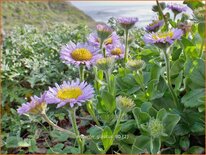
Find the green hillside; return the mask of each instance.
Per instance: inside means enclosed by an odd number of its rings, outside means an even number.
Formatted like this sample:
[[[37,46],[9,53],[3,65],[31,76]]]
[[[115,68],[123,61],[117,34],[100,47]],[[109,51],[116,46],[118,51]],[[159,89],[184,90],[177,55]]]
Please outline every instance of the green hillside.
[[[3,27],[5,31],[10,30],[15,26],[19,26],[27,24],[36,26],[42,28],[40,29],[44,29],[51,25],[53,25],[57,23],[65,23],[69,25],[74,26],[81,23],[82,24],[86,24],[89,26],[93,26],[95,22],[94,21],[93,19],[85,14],[80,10],[75,7],[69,2],[65,1],[57,2],[53,1],[53,2],[49,1],[51,2],[4,2],[3,5],[3,9],[2,13],[3,17]]]

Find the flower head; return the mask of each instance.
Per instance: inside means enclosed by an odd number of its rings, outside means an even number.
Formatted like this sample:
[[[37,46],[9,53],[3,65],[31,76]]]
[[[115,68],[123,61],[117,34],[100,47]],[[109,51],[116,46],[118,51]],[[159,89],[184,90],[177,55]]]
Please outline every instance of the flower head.
[[[128,112],[132,110],[135,106],[134,101],[129,98],[121,96],[118,96],[116,99],[117,106],[119,110],[126,112]]]
[[[120,44],[120,39],[116,32],[113,32],[109,37],[105,39],[103,43],[103,47],[106,48],[110,46],[114,46],[118,44]],[[96,33],[92,33],[88,36],[87,40],[88,38],[88,43],[91,45],[97,47],[95,48],[100,48],[100,39]]]
[[[142,60],[132,60],[128,61],[126,65],[128,66],[126,67],[133,71],[136,71],[144,69],[146,65],[144,61]]]
[[[181,29],[184,33],[185,34],[191,31],[192,27],[192,23],[190,22],[179,22],[181,23],[177,23],[179,24],[177,25],[179,29]]]
[[[134,26],[137,21],[138,23],[138,18],[134,17],[121,17],[117,19],[117,21],[120,25],[121,27],[127,30],[133,27]]]
[[[58,104],[57,107],[58,108],[68,104],[72,107],[75,105],[73,104],[77,104],[80,106],[82,105],[80,104],[89,100],[93,97],[94,93],[94,90],[92,86],[86,82],[80,82],[79,78],[75,81],[68,82],[70,81],[64,81],[62,85],[55,84],[56,87],[51,88],[50,86],[49,89],[47,92],[45,99],[48,104]]]
[[[106,48],[107,56],[115,57],[117,59],[122,59],[124,57],[125,49],[124,45],[120,44],[114,46],[110,46]]]
[[[164,22],[164,20],[152,20],[154,21],[150,24],[146,26],[146,30],[149,32],[156,32],[163,26]]]
[[[22,104],[22,106],[17,109],[17,111],[20,115],[28,113],[31,114],[39,114],[43,112],[44,112],[45,108],[46,110],[46,104],[45,99],[46,91],[44,94],[39,97],[35,96],[31,97],[31,101],[26,103]]]
[[[194,10],[194,14],[197,19],[204,22],[205,18],[205,6],[201,7],[198,7],[198,8]]]
[[[112,34],[113,30],[112,28],[105,24],[99,24],[96,26],[98,37],[103,41],[107,38]]]
[[[169,45],[173,44],[174,41],[178,39],[180,39],[183,34],[183,31],[180,29],[172,29],[172,30],[167,32],[163,32],[149,33],[144,35],[143,39],[145,43],[149,44],[153,44],[159,47],[167,47]]]
[[[187,6],[182,4],[172,3],[173,4],[168,4],[167,7],[168,9],[173,10],[171,11],[175,14],[178,14],[182,12],[186,12],[188,8]]]
[[[60,58],[65,61],[66,64],[73,64],[77,66],[82,65],[80,64],[86,65],[89,69],[91,64],[92,66],[96,61],[97,59],[101,57],[100,53],[99,55],[97,49],[93,48],[93,47],[86,44],[75,44],[72,42],[69,43],[69,44],[62,48],[61,52],[60,53]]]
[[[162,123],[162,122],[157,119],[154,119],[154,118],[150,120],[148,124],[148,129],[150,133],[151,136],[155,138],[160,137],[162,135],[164,135],[164,127]]]
[[[107,57],[105,58],[101,58],[97,60],[96,64],[97,68],[102,70],[105,71],[111,70],[113,68],[115,60],[113,57]]]

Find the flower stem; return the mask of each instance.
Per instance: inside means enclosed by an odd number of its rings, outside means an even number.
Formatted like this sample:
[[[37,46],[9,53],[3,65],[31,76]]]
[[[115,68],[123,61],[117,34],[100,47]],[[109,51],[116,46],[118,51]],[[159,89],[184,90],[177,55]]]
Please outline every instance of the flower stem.
[[[126,28],[125,31],[125,50],[124,59],[124,63],[126,63],[128,59],[128,37],[129,33],[127,32],[129,32]]]
[[[76,113],[75,115],[76,111],[76,108],[69,108],[70,117],[70,121],[71,121],[74,132],[75,132],[77,141],[79,146],[79,150],[80,154],[83,154],[84,146],[84,144],[81,138],[80,139],[80,135],[76,121]]]
[[[205,43],[205,39],[203,38],[202,37],[202,42],[199,55],[200,59],[202,56]]]
[[[113,93],[112,91],[110,79],[110,73],[111,75],[110,71],[105,71],[105,75],[108,88],[108,92]]]
[[[168,86],[174,102],[175,106],[176,108],[178,104],[178,99],[172,87],[170,73],[170,62],[169,57],[167,53],[167,50],[163,50],[164,55],[165,59],[166,66],[167,80]]]
[[[54,128],[62,132],[65,132],[69,134],[70,136],[70,138],[76,138],[76,137],[75,133],[72,132],[68,130],[62,128],[53,123],[48,117],[45,113],[42,113],[41,115],[47,123],[53,127]]]
[[[84,72],[85,68],[84,70],[84,65],[80,65],[79,68],[79,77],[81,82],[84,81]]]
[[[116,123],[113,134],[113,141],[117,133],[119,125],[120,125],[120,120],[121,122],[122,117],[124,114],[125,113],[121,110]]]
[[[168,25],[166,17],[164,15],[162,10],[161,5],[160,5],[158,0],[156,0],[156,3],[159,9],[159,13],[161,17],[162,16],[164,20],[166,29],[167,32],[168,30]]]

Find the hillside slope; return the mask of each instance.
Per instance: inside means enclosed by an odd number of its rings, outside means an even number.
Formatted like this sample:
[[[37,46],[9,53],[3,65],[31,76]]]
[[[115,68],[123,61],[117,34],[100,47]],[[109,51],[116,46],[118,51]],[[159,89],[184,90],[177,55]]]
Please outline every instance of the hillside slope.
[[[74,26],[78,24],[86,24],[89,26],[93,26],[95,22],[94,21],[93,19],[85,14],[80,10],[75,7],[69,2],[65,0],[66,1],[57,2],[53,1],[45,2],[4,2],[2,6],[3,24],[3,29],[7,31],[7,30],[11,30],[14,26],[19,26],[27,24],[36,26],[44,29],[48,26],[53,25],[57,23],[65,23],[69,25]]]

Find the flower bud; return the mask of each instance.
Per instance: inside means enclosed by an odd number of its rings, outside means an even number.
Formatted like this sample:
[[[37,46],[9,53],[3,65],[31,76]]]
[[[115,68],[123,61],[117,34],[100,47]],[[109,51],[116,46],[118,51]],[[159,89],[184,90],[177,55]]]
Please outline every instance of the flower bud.
[[[114,65],[115,59],[114,57],[107,57],[105,58],[101,58],[96,61],[96,65],[98,69],[105,71],[107,71],[112,69]]]
[[[96,27],[98,36],[101,40],[102,42],[106,39],[112,34],[113,30],[113,29],[105,24],[98,24]]]
[[[133,99],[132,101],[131,99],[126,97],[118,96],[116,99],[117,108],[121,111],[126,112],[128,112],[132,110],[135,106],[134,101],[133,103]]]
[[[128,61],[126,65],[128,69],[132,70],[133,71],[141,70],[145,68],[146,65],[144,61],[142,60],[131,60],[129,61]]]
[[[164,134],[164,127],[162,123],[163,122],[161,122],[157,119],[151,119],[148,124],[148,129],[150,133],[150,135],[155,138],[156,138]]]

